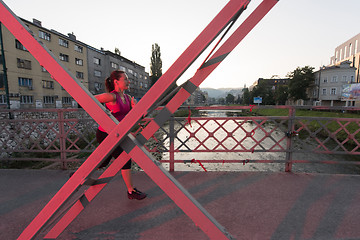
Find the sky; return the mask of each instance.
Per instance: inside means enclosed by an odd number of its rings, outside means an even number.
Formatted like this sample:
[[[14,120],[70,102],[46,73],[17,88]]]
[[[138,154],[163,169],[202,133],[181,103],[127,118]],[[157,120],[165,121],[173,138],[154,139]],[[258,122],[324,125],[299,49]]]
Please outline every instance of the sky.
[[[42,26],[48,29],[53,29],[63,34],[74,33],[78,40],[98,49],[103,48],[114,52],[114,48],[119,48],[121,55],[145,67],[146,71],[150,73],[150,61],[152,44],[157,43],[160,47],[164,74],[168,69],[208,24],[229,1],[225,0],[184,0],[180,1],[158,0],[139,0],[135,1],[113,0],[70,0],[64,0],[56,2],[47,0],[3,0],[6,5],[18,16],[30,21],[35,18],[42,22]],[[299,67],[310,66],[318,70],[320,66],[328,65],[336,47],[360,33],[360,0],[281,0],[275,6],[199,87],[204,88],[239,88],[253,84],[259,78],[270,78],[275,75],[282,78]],[[205,51],[182,76],[178,81],[179,84],[192,77],[209,52]],[[235,29],[263,0],[252,0],[247,9],[240,17],[233,29]]]

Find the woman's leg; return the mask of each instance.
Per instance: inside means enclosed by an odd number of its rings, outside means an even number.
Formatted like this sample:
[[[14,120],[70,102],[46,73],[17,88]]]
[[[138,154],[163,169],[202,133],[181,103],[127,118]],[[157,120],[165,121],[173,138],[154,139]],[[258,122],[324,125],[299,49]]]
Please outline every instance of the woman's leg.
[[[134,189],[132,181],[131,170],[132,169],[122,169],[121,171],[123,179],[127,188],[128,192],[130,192],[131,193]]]

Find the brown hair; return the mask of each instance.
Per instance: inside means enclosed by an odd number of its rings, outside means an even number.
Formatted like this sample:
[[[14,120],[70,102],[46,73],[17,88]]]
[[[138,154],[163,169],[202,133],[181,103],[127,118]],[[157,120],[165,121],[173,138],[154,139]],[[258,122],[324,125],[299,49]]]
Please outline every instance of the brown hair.
[[[114,90],[114,80],[117,80],[121,78],[122,74],[126,74],[125,73],[124,71],[116,70],[114,71],[113,71],[109,77],[105,79],[105,85],[107,92],[110,92]]]

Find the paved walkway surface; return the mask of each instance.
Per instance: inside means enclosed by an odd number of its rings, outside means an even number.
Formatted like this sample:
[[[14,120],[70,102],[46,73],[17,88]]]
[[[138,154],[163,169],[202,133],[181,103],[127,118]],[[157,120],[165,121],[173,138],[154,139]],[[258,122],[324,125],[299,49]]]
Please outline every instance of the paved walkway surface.
[[[306,174],[253,172],[176,172],[174,176],[202,205],[207,211],[237,239],[327,239],[360,239],[360,176],[348,175]],[[68,227],[58,239],[126,239],[209,239],[206,235],[183,213],[144,172],[135,172],[134,179],[136,186],[150,195],[147,199],[140,201],[127,199],[123,182],[121,176],[117,176],[107,186]],[[0,239],[15,240],[26,227],[67,180],[69,172],[57,170],[0,170]]]

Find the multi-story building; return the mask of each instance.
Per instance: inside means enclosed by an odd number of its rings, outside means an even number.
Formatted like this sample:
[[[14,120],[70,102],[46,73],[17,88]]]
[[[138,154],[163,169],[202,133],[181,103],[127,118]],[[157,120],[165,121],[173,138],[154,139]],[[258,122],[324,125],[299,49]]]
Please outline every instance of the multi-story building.
[[[208,93],[205,91],[201,91],[200,88],[197,88],[184,103],[184,105],[204,105],[208,104]]]
[[[356,67],[356,73],[354,78],[354,82],[359,83],[360,81],[359,71],[360,67],[360,33],[335,48],[335,54],[330,59],[330,66],[333,66],[341,64],[341,62],[347,61],[351,61],[352,63],[352,67]]]
[[[113,53],[109,51],[105,51],[106,57],[107,67],[106,72],[109,73],[117,69],[124,71],[128,76],[129,81],[130,79],[130,89],[128,90],[130,95],[138,99],[145,95],[150,87],[150,82],[149,74],[145,71],[145,67],[142,66],[133,61],[130,60],[122,56],[118,53],[118,54]]]
[[[6,66],[6,70],[9,93],[9,97],[11,108],[28,108],[67,107],[71,107],[73,103],[73,99],[50,75],[15,37],[11,34],[9,30],[2,26],[2,39],[4,50]],[[77,41],[73,33],[67,36],[52,30],[42,27],[41,22],[35,19],[31,22],[21,19],[29,28],[32,33],[41,40],[44,44],[55,56],[59,57],[60,61],[87,87],[87,68],[86,45]],[[1,91],[2,99],[6,98],[4,91]],[[3,63],[0,70],[3,70]]]
[[[106,57],[105,53],[101,50],[99,50],[88,45],[87,50],[88,74],[88,88],[91,93],[95,95],[101,93],[105,92],[104,79],[109,76],[108,75],[105,68],[106,68]]]
[[[329,106],[355,106],[355,99],[344,98],[343,93],[346,86],[350,84],[355,83],[355,77],[356,69],[350,61],[342,61],[339,65],[335,65],[321,68],[318,71],[314,72],[315,82],[316,87],[313,90],[313,95],[319,99],[314,105]]]
[[[31,22],[21,19],[29,28],[33,35],[37,38],[51,51],[54,56],[59,58],[62,64],[93,94],[103,93],[105,91],[104,82],[105,78],[109,76],[112,71],[117,69],[124,70],[132,81],[130,94],[134,94],[135,98],[140,98],[145,94],[149,87],[149,74],[145,72],[145,68],[119,55],[114,54],[109,51],[99,50],[77,40],[74,34],[65,35],[51,29],[43,28],[41,22],[35,19]],[[8,85],[8,97],[11,108],[58,108],[75,107],[78,105],[74,100],[51,76],[13,35],[2,25],[1,37],[3,48],[0,53],[0,108],[7,108],[7,99],[4,81],[6,78]],[[3,57],[1,52],[5,52]]]

